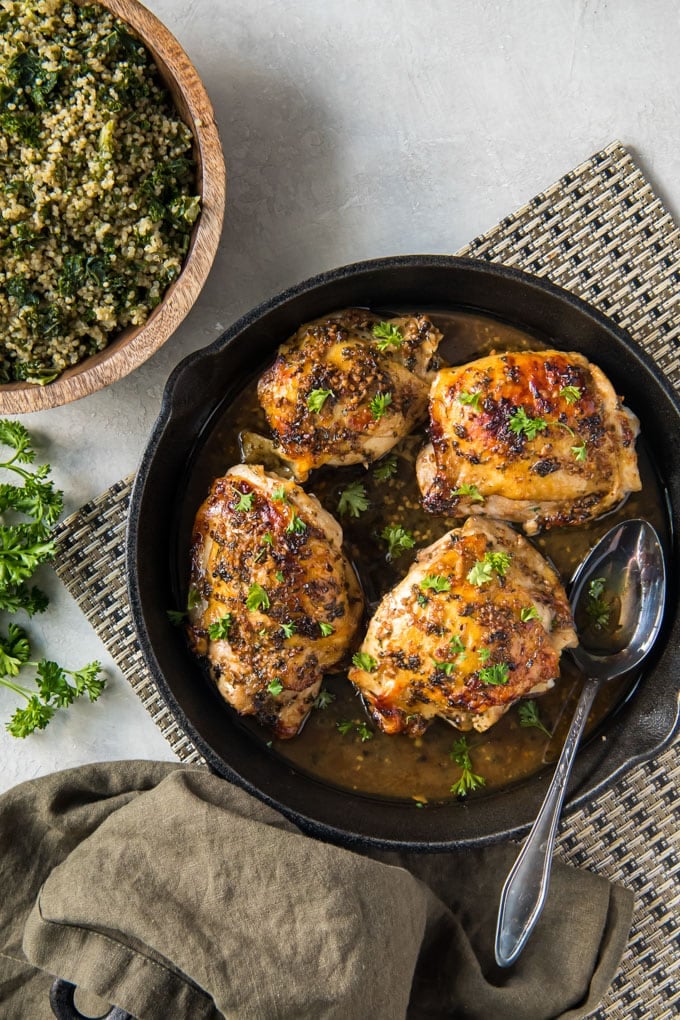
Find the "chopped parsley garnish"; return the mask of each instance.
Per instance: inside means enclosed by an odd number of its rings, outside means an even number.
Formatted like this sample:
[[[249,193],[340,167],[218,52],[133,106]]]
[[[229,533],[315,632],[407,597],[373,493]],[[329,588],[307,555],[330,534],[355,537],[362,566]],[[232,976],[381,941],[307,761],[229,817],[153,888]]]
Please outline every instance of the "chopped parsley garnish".
[[[244,493],[235,487],[233,487],[235,493],[238,497],[238,501],[234,509],[240,512],[248,512],[252,509],[254,498],[254,493]]]
[[[187,608],[185,611],[171,610],[167,610],[167,616],[173,625],[179,626],[187,616],[188,612],[197,607],[201,600],[200,592],[195,588],[191,588],[188,593],[187,600]],[[0,603],[0,609],[8,608]]]
[[[581,398],[582,393],[579,387],[569,385],[564,387],[560,390],[559,395],[565,399],[568,404],[573,404]]]
[[[450,591],[451,585],[448,579],[440,575],[427,575],[420,583],[421,588],[424,590],[432,590],[436,592],[446,592]]]
[[[415,540],[413,534],[409,531],[400,526],[386,526],[380,534],[380,538],[388,543],[387,561],[391,561],[399,557],[406,550],[415,547]]]
[[[530,440],[535,439],[538,432],[543,431],[547,426],[547,422],[542,418],[530,418],[526,413],[523,407],[519,407],[510,417],[508,422],[510,430],[518,435],[523,434]]]
[[[283,690],[283,685],[280,677],[275,677],[270,683],[267,688],[268,692],[273,695],[278,696]]]
[[[286,639],[287,638],[291,638],[296,631],[296,626],[293,622],[289,622],[281,625],[281,629]]]
[[[264,535],[262,539],[262,544],[264,545],[273,546],[274,539],[272,533],[268,531]]]
[[[449,642],[449,646],[451,650],[452,654],[457,655],[463,654],[465,650],[465,646],[461,639],[458,635],[454,635]]]
[[[373,739],[373,732],[366,723],[361,722],[356,725],[357,732],[362,742],[365,742],[369,740]]]
[[[416,597],[417,603],[422,607],[426,606],[429,601],[427,597],[423,592],[419,592]]]
[[[577,461],[582,462],[587,459],[587,450],[585,441],[582,439],[580,443],[571,447],[571,451]]]
[[[353,665],[357,668],[370,673],[376,670],[377,664],[377,660],[369,654],[364,652],[358,652],[353,655],[352,660]]]
[[[606,582],[605,578],[594,578],[589,582],[588,589],[588,600],[586,606],[586,612],[591,621],[594,628],[598,630],[602,630],[609,624],[610,616],[610,608],[606,601],[602,597],[605,591]]]
[[[472,584],[480,586],[491,581],[494,573],[498,574],[500,577],[504,577],[511,562],[511,555],[504,552],[487,552],[481,560],[477,560],[467,575],[467,580]]]
[[[545,726],[541,720],[535,700],[530,700],[525,702],[518,707],[518,714],[520,726],[524,728],[537,728],[549,738],[553,737],[551,733]]]
[[[233,622],[233,617],[231,613],[227,613],[222,617],[209,625],[208,630],[209,638],[214,641],[219,640],[226,639],[228,635]]]
[[[455,497],[466,496],[470,498],[472,502],[478,502],[483,503],[485,499],[474,484],[464,484],[451,491],[451,495]]]
[[[319,622],[319,626],[322,636],[325,637],[329,636],[334,633],[334,629],[332,625],[331,625],[326,622]]]
[[[360,481],[353,481],[340,494],[337,509],[341,515],[348,515],[354,517],[359,517],[361,513],[368,509],[369,503],[366,494],[365,486]]]
[[[285,579],[283,572],[281,570],[277,570],[275,574],[275,578],[279,583],[283,583]]]
[[[362,742],[373,739],[373,732],[365,722],[356,722],[351,720],[337,722],[337,729],[342,735],[346,735],[355,729]]]
[[[480,661],[483,662],[487,662],[492,654],[489,649],[483,647],[478,649],[477,653]]]
[[[509,666],[505,663],[497,663],[490,666],[479,669],[479,677],[482,682],[489,685],[503,685],[507,683],[509,678]]]
[[[398,459],[396,454],[391,454],[381,460],[379,464],[373,469],[373,477],[378,481],[386,481],[393,477],[396,473],[398,468]]]
[[[382,393],[380,392],[375,394],[370,403],[370,408],[372,416],[375,421],[379,421],[383,416],[388,408],[393,402],[392,396],[390,392]]]
[[[462,773],[459,779],[449,788],[451,793],[460,797],[465,797],[469,791],[473,791],[479,787],[485,785],[485,778],[472,772],[472,764],[466,738],[463,736],[454,743],[450,756],[456,765],[462,769]]]
[[[458,395],[457,399],[459,403],[472,407],[475,411],[479,412],[481,409],[481,398],[482,394],[479,392],[473,392],[461,391]]]
[[[287,503],[288,501],[284,485],[281,485],[274,490],[272,494],[272,498],[276,501]]]
[[[250,586],[246,601],[247,609],[251,611],[260,610],[267,610],[270,606],[270,600],[268,595],[264,588],[255,582]]]
[[[293,512],[291,519],[285,530],[286,532],[300,535],[306,531],[307,527],[305,523],[296,512]]]
[[[535,605],[524,607],[522,607],[520,611],[520,620],[525,623],[535,619],[540,619],[540,615],[538,610]]]
[[[376,346],[382,352],[391,347],[400,347],[404,339],[403,335],[399,329],[392,323],[384,321],[373,324],[372,331],[373,335],[377,340]]]
[[[450,676],[456,668],[455,662],[449,661],[440,661],[433,657],[431,657],[434,665],[437,670],[444,672],[446,676]]]
[[[336,698],[335,694],[325,689],[321,689],[318,694],[314,702],[314,707],[323,710],[327,708]]]
[[[320,412],[324,404],[329,397],[334,395],[333,391],[329,389],[314,389],[309,394],[307,398],[307,406],[309,410],[316,413]]]

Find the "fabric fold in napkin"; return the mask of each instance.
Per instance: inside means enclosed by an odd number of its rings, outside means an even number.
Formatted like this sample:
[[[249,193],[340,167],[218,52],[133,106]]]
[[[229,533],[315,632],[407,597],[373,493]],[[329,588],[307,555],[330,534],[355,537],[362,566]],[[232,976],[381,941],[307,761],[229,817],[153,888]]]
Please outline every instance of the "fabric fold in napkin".
[[[500,889],[517,850],[505,844],[472,851],[427,856],[387,853],[359,854],[313,840],[272,809],[202,768],[140,761],[104,763],[63,772],[22,784],[0,798],[0,870],[3,892],[0,909],[0,1000],[3,1016],[29,1020],[53,1017],[47,998],[55,974],[145,1020],[210,1020],[221,1017],[260,1020],[396,1020],[400,1017],[485,1020],[535,1020],[584,1017],[594,1009],[615,974],[631,926],[632,894],[600,877],[555,862],[548,905],[526,950],[514,967],[502,972],[493,961],[493,938]]]

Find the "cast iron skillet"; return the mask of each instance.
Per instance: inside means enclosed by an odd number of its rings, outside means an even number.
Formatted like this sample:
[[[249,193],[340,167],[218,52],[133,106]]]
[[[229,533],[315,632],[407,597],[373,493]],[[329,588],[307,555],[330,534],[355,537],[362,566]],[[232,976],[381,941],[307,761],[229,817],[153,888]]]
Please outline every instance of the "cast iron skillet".
[[[216,772],[270,804],[312,835],[358,848],[370,846],[433,851],[486,843],[521,834],[535,817],[549,778],[548,770],[509,791],[417,811],[412,806],[340,791],[298,772],[255,740],[222,704],[186,647],[181,631],[172,627],[166,614],[168,607],[184,604],[187,586],[178,566],[187,551],[180,548],[179,520],[188,469],[221,404],[230,399],[300,324],[326,313],[352,305],[389,309],[469,309],[494,316],[555,341],[557,347],[579,351],[597,363],[626,396],[626,402],[641,418],[646,439],[668,491],[673,523],[680,512],[680,445],[677,441],[680,407],[661,373],[625,333],[585,303],[547,282],[513,270],[477,261],[444,256],[406,256],[348,265],[304,282],[245,315],[210,346],[186,358],[172,374],[134,485],[129,516],[127,563],[131,608],[144,658],[171,712]],[[580,805],[627,769],[661,749],[671,739],[677,723],[680,668],[680,621],[675,590],[670,591],[663,635],[636,693],[605,722],[605,740],[593,739],[578,753],[569,793],[571,808]],[[678,550],[672,542],[668,576],[678,577]]]

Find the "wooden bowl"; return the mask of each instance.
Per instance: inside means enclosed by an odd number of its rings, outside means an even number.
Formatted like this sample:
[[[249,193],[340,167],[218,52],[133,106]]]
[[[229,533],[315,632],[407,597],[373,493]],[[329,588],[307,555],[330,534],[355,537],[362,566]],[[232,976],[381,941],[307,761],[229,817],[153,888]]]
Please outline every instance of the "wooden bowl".
[[[194,226],[181,273],[169,287],[163,299],[142,326],[129,326],[110,340],[106,347],[63,372],[54,382],[44,386],[22,382],[0,384],[0,414],[19,414],[62,405],[90,394],[121,378],[143,363],[171,336],[194,304],[205,282],[217,251],[223,220],[226,184],[224,159],[211,103],[196,70],[178,42],[163,24],[137,0],[98,0],[101,4],[130,26],[145,44],[157,65],[161,79],[168,90],[181,117],[190,128],[194,138],[194,155],[197,165],[197,186],[201,201],[201,212]]]

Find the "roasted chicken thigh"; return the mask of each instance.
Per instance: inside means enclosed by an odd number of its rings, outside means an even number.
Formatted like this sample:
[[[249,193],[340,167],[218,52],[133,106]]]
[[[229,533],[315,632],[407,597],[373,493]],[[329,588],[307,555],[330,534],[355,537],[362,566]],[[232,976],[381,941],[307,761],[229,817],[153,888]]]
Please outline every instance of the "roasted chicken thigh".
[[[209,495],[197,513],[193,530],[188,633],[193,650],[205,660],[222,696],[242,715],[254,715],[283,739],[295,736],[313,705],[324,673],[344,657],[353,641],[363,608],[363,598],[354,572],[343,553],[341,528],[316,500],[292,482],[266,474],[261,466],[235,466],[213,483]]]
[[[559,525],[580,524],[599,516],[641,487],[635,450],[639,421],[621,402],[603,372],[579,354],[548,351],[497,354],[438,372],[430,393],[430,443],[417,458],[417,476],[426,510],[453,516],[484,515],[522,523],[527,534]]]
[[[259,380],[258,395],[282,458],[289,464],[296,480],[305,481],[312,470],[326,464],[336,466],[371,462],[383,456],[426,415],[429,386],[434,374],[430,366],[442,335],[425,315],[404,316],[382,321],[368,310],[349,309],[304,325],[279,350],[275,361]]]
[[[471,518],[461,528],[451,531],[420,553],[406,577],[384,597],[369,624],[368,631],[348,676],[361,692],[376,723],[387,733],[421,733],[437,715],[462,730],[487,730],[516,700],[546,691],[558,675],[561,649],[578,644],[568,602],[558,575],[524,537],[502,522]]]

